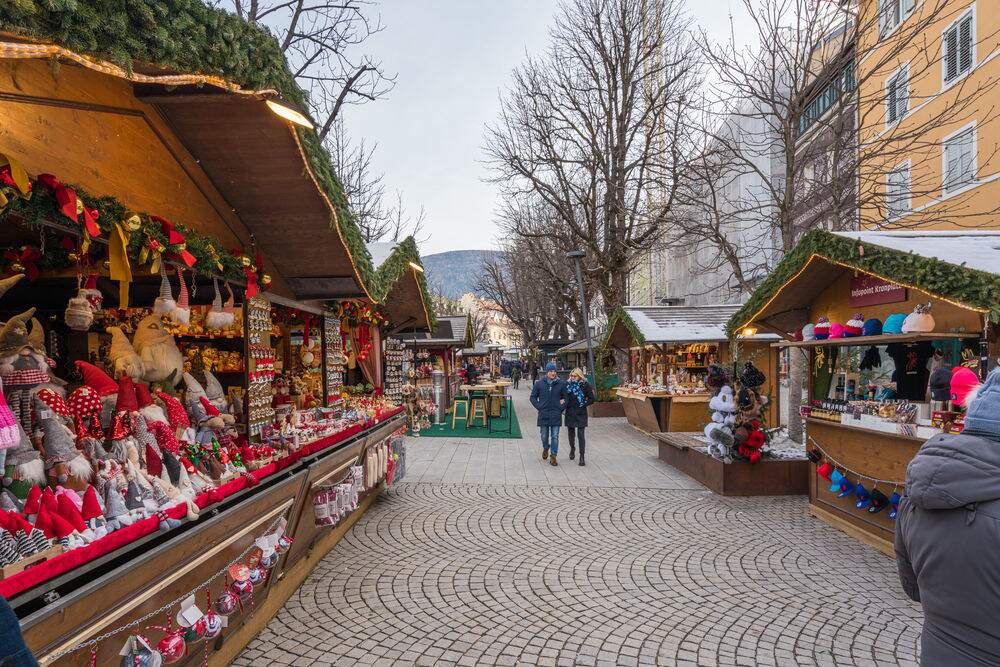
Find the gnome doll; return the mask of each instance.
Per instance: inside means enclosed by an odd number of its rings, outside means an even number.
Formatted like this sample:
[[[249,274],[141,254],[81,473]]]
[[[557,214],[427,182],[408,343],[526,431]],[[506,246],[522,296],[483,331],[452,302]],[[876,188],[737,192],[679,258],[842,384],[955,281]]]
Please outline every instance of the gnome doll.
[[[180,285],[176,308],[169,316],[176,324],[187,325],[190,323],[191,312],[189,302],[189,295],[187,286],[185,282],[182,269],[178,268],[177,273]]]
[[[108,358],[113,375],[119,377],[124,374],[128,375],[136,382],[140,382],[143,378],[145,371],[143,360],[139,356],[120,327],[112,326],[105,329],[111,336],[111,341],[108,353]]]
[[[217,330],[223,329],[233,324],[235,320],[235,316],[233,311],[224,309],[217,279],[213,277],[214,296],[211,309],[206,315],[205,324],[208,329]],[[229,287],[230,295],[233,293]]]
[[[32,485],[45,485],[47,481],[44,462],[31,439],[18,423],[19,442],[14,448],[7,450],[6,467],[3,484],[11,489],[14,494],[19,497],[25,497]]]
[[[46,471],[50,483],[60,485],[82,491],[86,489],[94,475],[91,464],[74,444],[74,435],[67,425],[68,417],[62,416],[39,396],[35,396],[35,412],[39,427],[42,432]]]
[[[189,373],[183,375],[186,387],[186,398],[187,406],[193,425],[197,428],[195,441],[201,444],[210,444],[216,433],[225,429],[227,423],[218,409],[209,401],[205,390],[195,377]]]
[[[39,321],[31,317],[34,312],[33,308],[8,320],[0,331],[0,378],[3,382],[6,400],[12,412],[18,419],[25,431],[31,433],[34,429],[31,400],[35,393],[43,387],[62,393],[62,382],[49,375],[54,362],[47,357],[44,345],[44,331]]]
[[[94,535],[95,539],[102,537],[107,533],[106,520],[104,516],[104,510],[101,505],[99,497],[94,486],[88,486],[83,498],[81,510],[81,516]]]
[[[183,373],[184,359],[173,337],[165,328],[161,316],[154,314],[143,318],[139,323],[133,336],[132,345],[144,364],[143,380],[150,383],[167,383],[171,386],[176,386],[180,381]]]
[[[167,272],[161,264],[160,272],[161,280],[160,292],[158,296],[155,300],[152,309],[153,313],[157,315],[169,315],[176,309],[177,305],[173,295]]]
[[[138,405],[134,385],[129,376],[123,375],[119,380],[119,388],[108,435],[109,445],[107,449],[113,458],[124,464],[129,461],[138,464],[140,460],[140,453],[133,432],[133,424],[134,416],[138,411]]]
[[[214,374],[207,370],[204,372],[205,380],[205,390],[208,401],[220,411],[221,415],[227,426],[232,426],[235,422],[235,417],[231,414],[225,392],[220,382]]]
[[[4,473],[6,466],[6,462],[7,452],[17,447],[20,441],[20,425],[7,404],[2,392],[2,384],[0,384],[0,478],[5,477]]]
[[[168,421],[167,415],[162,407],[154,402],[148,385],[139,382],[136,386],[136,393],[139,410],[148,424],[157,421],[167,423]]]

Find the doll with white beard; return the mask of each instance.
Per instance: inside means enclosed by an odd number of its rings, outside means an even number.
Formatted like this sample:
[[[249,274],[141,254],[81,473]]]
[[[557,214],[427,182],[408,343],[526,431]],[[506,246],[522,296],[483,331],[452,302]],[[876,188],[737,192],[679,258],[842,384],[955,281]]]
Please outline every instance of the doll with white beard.
[[[132,345],[142,362],[144,369],[142,379],[150,383],[169,382],[171,386],[176,386],[181,380],[183,373],[184,359],[173,337],[165,328],[161,316],[157,314],[151,314],[140,321],[133,336]]]

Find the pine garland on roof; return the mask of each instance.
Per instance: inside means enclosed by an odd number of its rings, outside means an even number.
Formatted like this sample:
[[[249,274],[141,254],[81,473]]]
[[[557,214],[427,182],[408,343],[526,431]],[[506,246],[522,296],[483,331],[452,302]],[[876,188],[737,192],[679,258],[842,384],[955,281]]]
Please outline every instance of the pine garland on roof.
[[[371,296],[379,302],[384,302],[397,280],[410,269],[410,263],[421,264],[418,249],[414,237],[410,236],[396,244],[388,258],[384,261],[375,273],[375,279],[372,284],[374,288]],[[436,325],[436,318],[431,306],[431,299],[427,288],[425,274],[421,272],[416,272],[417,283],[422,295],[425,315],[432,331]]]
[[[870,242],[863,242],[821,230],[813,230],[803,236],[799,243],[782,260],[727,323],[726,331],[729,336],[751,323],[751,319],[814,255],[858,270],[876,275],[890,281],[894,280],[914,286],[928,293],[989,311],[989,321],[1000,322],[1000,276],[931,258],[882,247]],[[864,246],[864,255],[860,253],[859,246]]]

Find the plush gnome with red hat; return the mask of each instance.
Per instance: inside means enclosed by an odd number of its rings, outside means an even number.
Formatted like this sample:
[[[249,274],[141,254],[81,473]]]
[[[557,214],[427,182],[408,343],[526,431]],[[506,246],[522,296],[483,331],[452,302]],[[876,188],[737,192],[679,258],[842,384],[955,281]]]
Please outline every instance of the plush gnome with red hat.
[[[186,387],[186,398],[188,411],[194,424],[197,428],[195,440],[201,444],[209,444],[218,432],[223,431],[232,421],[226,419],[221,411],[209,401],[205,390],[195,377],[189,373],[184,373],[184,379]]]
[[[154,401],[148,385],[142,383],[138,383],[135,388],[139,410],[145,419],[147,423],[159,421],[167,424],[168,419],[164,409]]]
[[[66,486],[78,490],[85,490],[93,476],[93,470],[90,463],[74,443],[74,434],[67,425],[69,419],[67,407],[65,415],[60,414],[60,408],[45,402],[40,395],[36,395],[34,404],[36,417],[42,436],[46,471],[50,483]]]
[[[119,387],[108,436],[109,444],[107,448],[112,457],[124,464],[129,461],[138,464],[140,460],[140,456],[137,444],[133,434],[133,426],[134,416],[138,411],[138,405],[134,385],[129,376],[123,375],[119,380]]]
[[[104,510],[101,505],[100,500],[93,485],[87,487],[82,500],[81,516],[86,523],[87,527],[93,534],[95,538],[100,538],[107,534],[106,521],[104,514]]]
[[[70,393],[67,402],[71,412],[76,431],[77,443],[93,464],[109,457],[102,443],[104,435],[101,417],[105,399],[110,405],[108,411],[110,415],[117,392],[117,384],[104,372],[91,364],[77,360],[76,365],[84,383]]]
[[[150,383],[166,383],[173,387],[179,383],[183,373],[184,359],[172,335],[166,330],[161,316],[154,314],[141,319],[133,336],[132,345],[144,364],[143,380]]]

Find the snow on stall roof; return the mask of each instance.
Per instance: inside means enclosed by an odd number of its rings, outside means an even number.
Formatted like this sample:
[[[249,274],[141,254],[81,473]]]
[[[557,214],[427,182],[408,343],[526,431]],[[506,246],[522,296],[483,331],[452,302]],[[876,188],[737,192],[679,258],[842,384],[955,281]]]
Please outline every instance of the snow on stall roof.
[[[391,255],[397,244],[394,242],[372,242],[365,244],[372,261],[373,268],[377,270]]]
[[[1000,231],[957,231],[888,231],[834,232],[839,236],[856,240],[863,243],[869,243],[901,252],[910,253],[993,274],[1000,275]]]
[[[689,306],[624,307],[625,312],[633,321],[642,334],[647,343],[674,343],[720,341],[727,339],[725,328],[728,321],[742,306],[742,304],[719,304],[715,305]],[[771,334],[759,334],[751,338],[755,340],[770,340],[779,338]]]

